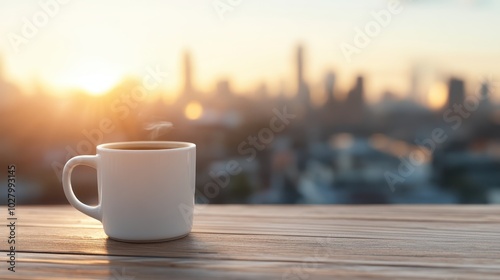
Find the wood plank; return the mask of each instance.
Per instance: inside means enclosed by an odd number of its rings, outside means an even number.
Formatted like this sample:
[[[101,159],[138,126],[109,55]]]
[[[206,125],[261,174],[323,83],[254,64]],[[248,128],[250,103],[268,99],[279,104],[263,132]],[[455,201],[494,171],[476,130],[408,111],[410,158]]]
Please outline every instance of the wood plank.
[[[394,264],[392,260],[384,261],[339,261],[335,263],[324,263],[317,261],[313,258],[304,258],[302,262],[258,261],[224,260],[214,260],[183,258],[152,258],[59,254],[20,253],[17,270],[14,274],[3,269],[0,273],[1,279],[68,279],[69,274],[74,279],[114,279],[118,280],[159,279],[218,279],[368,279],[493,279],[497,280],[500,272],[498,267],[479,265],[463,267],[459,266],[443,266],[439,264],[421,265],[410,263]]]
[[[391,220],[356,220],[332,218],[327,219],[321,218],[329,213],[343,207],[332,206],[328,207],[319,207],[325,210],[313,217],[304,217],[297,214],[293,219],[277,217],[266,213],[283,213],[294,212],[296,208],[288,206],[280,207],[268,207],[274,210],[261,212],[259,208],[249,207],[241,216],[227,215],[222,213],[235,213],[240,206],[210,206],[202,214],[195,216],[193,232],[202,233],[215,233],[273,235],[317,236],[329,236],[333,234],[337,237],[380,238],[389,238],[396,239],[409,237],[426,239],[429,234],[436,236],[453,236],[458,239],[463,238],[489,236],[498,237],[500,218],[495,216],[481,223],[477,223],[477,216],[471,223],[462,221],[458,222],[449,221],[443,222],[428,222],[428,218],[432,220],[436,213],[428,214],[423,214],[412,212],[419,220],[406,221],[401,219]],[[97,221],[84,215],[69,207],[57,207],[57,209],[40,209],[35,212],[27,208],[22,211],[18,222],[25,226],[59,228],[70,227],[102,229],[102,225]],[[393,217],[402,212],[405,207],[397,207],[385,217]],[[456,212],[456,207],[442,207],[441,213]],[[462,212],[469,212],[478,207],[466,207]],[[480,213],[479,217],[490,217],[484,213]],[[371,207],[367,207],[366,212],[371,213]],[[358,210],[366,207],[350,207]],[[211,215],[212,212],[218,212],[218,215]],[[227,211],[220,211],[227,208]],[[362,213],[357,214],[362,217]]]
[[[267,217],[273,217],[283,219],[294,219],[298,218],[307,219],[368,220],[415,221],[438,222],[493,223],[500,223],[500,206],[488,205],[438,205],[419,205],[415,206],[409,205],[385,205],[363,206],[345,206],[331,205],[327,206],[307,205],[294,206],[246,205],[197,205],[195,209],[196,217],[254,217],[258,218]],[[46,221],[60,221],[65,223],[70,216],[73,222],[98,224],[98,222],[85,216],[70,206],[65,205],[48,207],[26,206],[20,206],[24,219],[36,218],[41,219],[40,215],[44,216]],[[74,216],[76,212],[81,215]]]
[[[241,259],[297,261],[305,254],[312,255],[316,249],[322,246],[343,256],[350,255],[358,256],[367,255],[381,256],[452,257],[487,259],[498,255],[500,251],[500,224],[485,224],[476,229],[462,223],[440,223],[436,230],[434,224],[410,222],[365,221],[361,224],[350,221],[299,219],[291,220],[267,219],[247,217],[238,218],[223,216],[210,222],[200,218],[204,223],[195,222],[195,226],[191,235],[178,241],[156,244],[148,244],[140,245],[117,242],[107,239],[99,223],[76,212],[72,212],[72,216],[79,216],[78,220],[95,226],[82,228],[80,222],[71,224],[71,218],[65,227],[24,226],[21,222],[18,237],[18,247],[28,252],[97,254],[124,255],[144,255],[160,257],[227,258],[234,258],[233,252],[238,252],[237,258]],[[42,210],[38,212],[29,215],[45,216]]]
[[[498,228],[496,224],[479,224],[447,223],[431,224],[423,222],[366,221],[359,223],[343,220],[326,220],[320,221],[312,219],[303,219],[287,220],[272,218],[259,219],[238,217],[203,218],[197,217],[194,223],[193,232],[202,233],[252,234],[261,235],[311,236],[321,237],[334,234],[338,237],[383,238],[406,238],[410,236],[417,238],[426,238],[431,233],[436,236],[454,236],[458,238],[464,238],[488,236],[498,236]],[[59,223],[49,222],[45,223],[38,221],[33,224],[22,219],[17,223],[25,227],[48,228],[58,228],[63,235],[65,228],[79,228],[102,229],[102,225],[98,222],[85,224],[75,224],[70,220]]]
[[[66,253],[103,255],[134,256],[175,257],[215,259],[262,260],[300,261],[304,256],[313,256],[316,250],[323,250],[331,253],[320,259],[326,262],[335,254],[343,257],[362,258],[371,256],[382,259],[386,256],[429,258],[479,259],[480,262],[489,259],[496,264],[500,264],[499,254],[500,250],[499,234],[474,239],[466,236],[455,235],[433,236],[429,235],[425,238],[415,238],[408,234],[394,234],[399,238],[373,238],[377,233],[365,232],[366,237],[338,237],[334,234],[330,237],[313,237],[273,235],[193,233],[182,239],[170,242],[147,244],[132,244],[114,241],[107,238],[101,229],[66,228],[62,231],[59,229],[20,227],[17,242],[17,247],[20,252]]]
[[[376,279],[465,279],[469,278],[492,279],[500,273],[500,207],[496,206],[249,206],[233,205],[215,206],[198,207],[193,231],[188,237],[175,241],[152,244],[131,244],[114,241],[106,237],[99,222],[82,214],[68,206],[44,207],[32,206],[19,208],[17,212],[18,222],[17,247],[19,258],[19,269],[30,275],[36,272],[36,267],[42,267],[40,279],[54,278],[67,279],[67,274],[73,271],[82,279],[110,278],[116,263],[120,267],[124,266],[141,279],[153,279],[165,274],[182,279],[203,277],[220,279],[249,278],[328,279],[335,275],[335,279],[371,278]],[[10,274],[5,268],[0,279],[19,279]],[[0,248],[5,252],[6,248],[3,241]]]

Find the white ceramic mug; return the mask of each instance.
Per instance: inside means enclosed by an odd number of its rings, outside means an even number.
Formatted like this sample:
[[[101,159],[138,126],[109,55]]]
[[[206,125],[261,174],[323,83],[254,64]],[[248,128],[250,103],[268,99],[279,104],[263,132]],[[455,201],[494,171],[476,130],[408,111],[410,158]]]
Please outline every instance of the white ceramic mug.
[[[79,211],[102,222],[105,233],[112,239],[131,242],[155,242],[176,239],[185,236],[191,231],[194,202],[196,148],[195,144],[183,142],[143,141],[141,142],[126,142],[102,144],[97,146],[95,155],[82,155],[74,157],[68,161],[64,167],[62,181],[65,194],[69,202]],[[71,171],[78,165],[85,165],[97,169],[99,202],[97,206],[91,206],[84,204],[78,200],[73,191],[71,183]]]

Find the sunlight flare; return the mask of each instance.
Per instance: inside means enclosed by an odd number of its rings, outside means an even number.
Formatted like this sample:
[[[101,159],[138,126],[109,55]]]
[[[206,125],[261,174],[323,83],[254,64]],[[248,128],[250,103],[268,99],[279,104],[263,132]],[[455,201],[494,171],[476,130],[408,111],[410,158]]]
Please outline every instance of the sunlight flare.
[[[194,101],[191,101],[185,108],[184,113],[186,117],[187,118],[191,120],[195,120],[199,119],[202,115],[203,113],[203,109],[202,105],[198,102]]]
[[[429,106],[432,109],[439,109],[444,106],[447,101],[447,89],[448,91],[447,85],[441,82],[433,85],[430,89],[427,97]]]

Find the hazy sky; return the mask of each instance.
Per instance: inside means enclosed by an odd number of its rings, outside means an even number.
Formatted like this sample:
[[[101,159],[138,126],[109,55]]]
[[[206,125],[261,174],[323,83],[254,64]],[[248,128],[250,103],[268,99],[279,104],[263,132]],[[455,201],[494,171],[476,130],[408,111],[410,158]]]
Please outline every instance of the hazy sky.
[[[420,75],[446,79],[450,74],[469,78],[470,86],[484,74],[500,78],[500,1],[401,1],[402,11],[392,15],[389,23],[384,27],[348,62],[340,47],[342,43],[354,45],[355,28],[364,29],[374,18],[371,11],[387,10],[388,1],[278,0],[207,0],[191,1],[71,0],[66,4],[58,4],[59,8],[29,39],[24,36],[22,30],[27,20],[31,23],[44,22],[44,10],[39,3],[53,2],[57,0],[21,1],[0,0],[0,52],[10,77],[26,85],[35,79],[56,88],[79,87],[96,91],[106,89],[121,80],[124,75],[144,75],[145,67],[158,65],[170,74],[163,87],[175,92],[181,85],[181,57],[184,47],[192,52],[196,86],[203,91],[211,91],[217,79],[227,77],[231,79],[234,89],[240,91],[252,91],[262,82],[266,82],[271,90],[278,90],[281,81],[285,82],[286,90],[294,91],[294,51],[299,42],[304,43],[306,59],[306,77],[313,87],[319,87],[327,69],[335,70],[339,89],[347,89],[354,83],[355,75],[361,73],[365,75],[370,98],[374,99],[387,89],[402,93],[408,93],[412,69],[419,69]],[[213,5],[214,3],[237,3],[221,18]],[[25,38],[17,47],[10,42],[18,36]]]

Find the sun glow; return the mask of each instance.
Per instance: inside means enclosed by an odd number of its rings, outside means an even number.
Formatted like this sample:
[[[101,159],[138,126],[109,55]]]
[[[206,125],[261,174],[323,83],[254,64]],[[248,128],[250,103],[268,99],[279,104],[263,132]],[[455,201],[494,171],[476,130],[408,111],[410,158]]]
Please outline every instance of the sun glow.
[[[84,91],[92,95],[100,95],[104,94],[118,84],[123,75],[122,73],[105,62],[99,61],[85,61],[70,68],[60,76],[58,81],[55,82],[60,86],[79,89]]]
[[[96,73],[92,73],[92,74],[81,76],[77,79],[75,84],[80,88],[93,95],[101,95],[105,93],[113,87],[117,83],[117,79],[114,78],[109,75],[102,73],[103,74]]]
[[[432,86],[429,91],[427,97],[430,108],[435,109],[439,109],[444,106],[447,101],[447,85],[443,83],[437,83]]]
[[[194,102],[190,102],[185,108],[184,113],[186,117],[187,118],[191,120],[195,120],[200,118],[202,116],[203,112],[203,108],[201,104],[199,102],[193,101]]]

